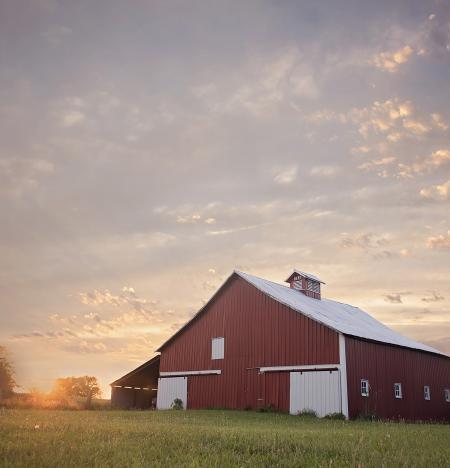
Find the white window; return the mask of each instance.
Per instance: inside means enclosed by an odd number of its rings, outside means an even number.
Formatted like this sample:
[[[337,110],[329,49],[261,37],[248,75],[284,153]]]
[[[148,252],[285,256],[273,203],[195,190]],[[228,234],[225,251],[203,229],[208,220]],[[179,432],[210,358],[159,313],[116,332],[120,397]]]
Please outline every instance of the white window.
[[[445,390],[444,388],[444,398],[446,402],[450,402],[450,389],[446,388]]]
[[[395,398],[400,399],[402,399],[402,387],[401,383],[395,383],[394,386],[394,392]]]
[[[369,381],[364,379],[361,379],[361,395],[367,397],[369,396]]]
[[[211,359],[224,359],[224,339],[223,337],[220,337],[216,338],[212,338]]]
[[[430,396],[430,387],[428,386],[424,386],[424,398],[425,400],[429,400],[431,399]]]

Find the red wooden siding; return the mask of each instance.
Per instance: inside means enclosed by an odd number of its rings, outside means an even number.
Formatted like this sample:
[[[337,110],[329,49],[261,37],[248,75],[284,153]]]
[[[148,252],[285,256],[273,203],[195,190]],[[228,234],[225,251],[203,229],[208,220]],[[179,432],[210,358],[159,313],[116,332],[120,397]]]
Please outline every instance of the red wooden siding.
[[[389,345],[369,342],[354,338],[346,337],[347,376],[348,386],[349,412],[351,419],[362,413],[372,413],[384,418],[402,418],[412,420],[442,419],[450,420],[450,403],[444,401],[444,388],[450,388],[450,359],[445,357]],[[370,392],[369,397],[361,397],[360,386],[360,379],[368,379],[370,386]],[[403,398],[398,400],[394,396],[394,383],[401,383]],[[431,390],[431,401],[424,400],[423,393],[423,385],[429,385]]]
[[[190,376],[188,380],[188,407],[195,408],[206,407],[253,408],[270,404],[286,412],[289,408],[289,373],[261,374],[253,368],[263,366],[304,365],[313,364],[339,364],[338,333],[294,311],[270,298],[237,276],[233,276],[201,315],[161,350],[160,372],[222,369],[222,375],[198,376]],[[215,337],[225,337],[225,358],[221,360],[211,360],[211,340]]]

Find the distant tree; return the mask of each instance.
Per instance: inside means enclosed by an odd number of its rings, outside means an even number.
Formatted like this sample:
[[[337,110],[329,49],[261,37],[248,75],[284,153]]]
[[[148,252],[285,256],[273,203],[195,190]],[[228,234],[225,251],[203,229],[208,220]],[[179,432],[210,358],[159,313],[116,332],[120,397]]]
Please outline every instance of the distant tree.
[[[13,391],[16,386],[16,383],[14,377],[14,372],[12,364],[11,364],[7,350],[2,346],[0,346],[0,399],[10,397],[13,393]]]
[[[80,377],[72,377],[60,378],[55,381],[55,384],[52,392],[55,397],[62,400],[82,398],[85,398],[86,404],[86,408],[90,409],[91,405],[92,399],[101,396],[101,391],[96,377],[90,376],[82,376]]]

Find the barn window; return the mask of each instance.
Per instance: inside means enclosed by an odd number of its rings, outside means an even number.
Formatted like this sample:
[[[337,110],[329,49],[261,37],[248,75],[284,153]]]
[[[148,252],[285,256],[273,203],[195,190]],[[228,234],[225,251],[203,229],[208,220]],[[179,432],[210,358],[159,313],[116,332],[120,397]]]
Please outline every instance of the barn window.
[[[212,338],[211,359],[224,359],[224,339],[223,337],[220,337],[216,338]]]
[[[395,398],[400,399],[402,399],[402,387],[401,383],[395,383],[394,386],[394,392]]]
[[[450,402],[450,389],[446,388],[445,390],[444,388],[444,398],[446,402]]]
[[[429,400],[431,399],[430,394],[430,387],[428,386],[424,386],[424,398],[425,400]]]
[[[364,379],[361,379],[361,395],[367,397],[369,396],[369,381]]]

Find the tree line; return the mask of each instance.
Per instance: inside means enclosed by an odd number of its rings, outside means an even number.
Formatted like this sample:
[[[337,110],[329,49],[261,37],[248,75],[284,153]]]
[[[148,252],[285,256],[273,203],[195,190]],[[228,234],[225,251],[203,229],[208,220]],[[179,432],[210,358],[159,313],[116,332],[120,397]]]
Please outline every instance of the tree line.
[[[70,408],[82,408],[90,409],[94,399],[101,397],[101,392],[97,378],[92,376],[66,377],[59,378],[55,380],[52,391],[48,393],[44,393],[36,389],[32,389],[26,393],[19,393],[14,390],[18,387],[15,377],[14,369],[9,355],[5,347],[0,346],[0,405],[4,406],[19,407],[23,407]]]

